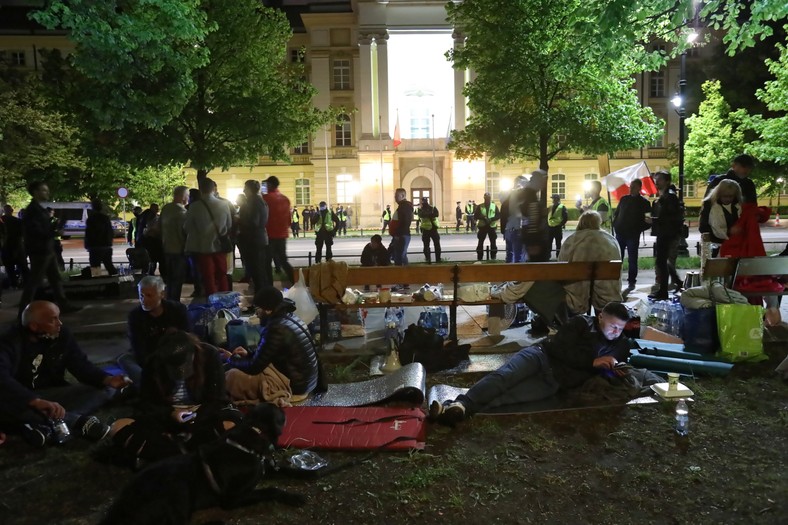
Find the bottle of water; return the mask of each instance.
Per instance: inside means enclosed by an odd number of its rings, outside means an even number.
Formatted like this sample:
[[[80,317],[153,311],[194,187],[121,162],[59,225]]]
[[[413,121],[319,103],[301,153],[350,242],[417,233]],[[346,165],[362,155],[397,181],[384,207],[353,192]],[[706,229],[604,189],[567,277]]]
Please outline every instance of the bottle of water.
[[[689,432],[689,415],[688,406],[684,399],[680,399],[676,406],[676,412],[675,419],[676,417],[675,429],[677,434],[681,436],[686,436]]]

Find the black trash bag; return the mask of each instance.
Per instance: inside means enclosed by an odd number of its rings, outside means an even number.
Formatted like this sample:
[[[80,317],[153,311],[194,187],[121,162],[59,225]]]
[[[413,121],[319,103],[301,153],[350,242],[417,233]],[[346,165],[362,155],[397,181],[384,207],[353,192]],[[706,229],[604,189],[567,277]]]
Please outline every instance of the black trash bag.
[[[428,373],[432,373],[456,367],[463,361],[469,359],[470,344],[457,345],[456,341],[445,342],[443,337],[437,334],[435,329],[422,327],[412,323],[405,331],[403,339],[398,348],[399,357],[402,364],[420,362]]]

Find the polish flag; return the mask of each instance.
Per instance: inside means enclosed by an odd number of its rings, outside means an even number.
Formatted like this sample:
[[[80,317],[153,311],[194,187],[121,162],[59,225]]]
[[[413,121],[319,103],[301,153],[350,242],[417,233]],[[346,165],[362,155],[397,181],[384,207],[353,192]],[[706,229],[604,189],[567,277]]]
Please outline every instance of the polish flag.
[[[633,180],[640,179],[642,182],[641,194],[646,196],[656,194],[657,190],[651,177],[650,171],[644,161],[639,163],[613,172],[602,178],[602,182],[613,196],[619,201],[624,196],[629,194],[629,186]]]
[[[396,148],[402,143],[400,132],[399,119],[398,114],[396,122],[393,139],[393,147]]]

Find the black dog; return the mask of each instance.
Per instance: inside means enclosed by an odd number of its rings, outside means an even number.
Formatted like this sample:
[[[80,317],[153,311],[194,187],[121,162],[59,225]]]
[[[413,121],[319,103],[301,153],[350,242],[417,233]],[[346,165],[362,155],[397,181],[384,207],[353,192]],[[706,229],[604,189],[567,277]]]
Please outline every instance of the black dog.
[[[260,404],[250,410],[241,423],[213,443],[205,445],[194,453],[170,458],[152,465],[138,474],[122,491],[101,523],[105,525],[146,524],[188,524],[192,513],[196,510],[218,506],[227,510],[272,500],[295,506],[301,506],[305,501],[303,496],[272,487],[256,489],[256,485],[265,477],[265,456],[272,451],[285,423],[285,415],[281,409],[269,404]]]

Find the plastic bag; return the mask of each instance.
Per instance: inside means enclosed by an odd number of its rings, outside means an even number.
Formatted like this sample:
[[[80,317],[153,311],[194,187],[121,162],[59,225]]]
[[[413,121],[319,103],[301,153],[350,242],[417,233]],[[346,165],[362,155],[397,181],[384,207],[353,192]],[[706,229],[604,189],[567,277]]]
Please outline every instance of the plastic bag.
[[[230,310],[225,308],[218,310],[210,325],[210,337],[211,341],[214,345],[221,346],[225,345],[227,342],[227,334],[226,327],[230,321],[236,319],[236,315]]]
[[[705,354],[714,354],[719,348],[719,342],[717,326],[716,313],[714,308],[685,308],[683,328],[681,336],[684,342],[687,351]]]
[[[285,298],[292,300],[296,306],[296,310],[295,314],[306,324],[311,323],[318,315],[318,310],[316,305],[305,282],[302,269],[299,269],[299,277],[297,282],[288,290],[283,294]]]
[[[716,314],[721,350],[720,356],[725,360],[730,362],[751,361],[761,361],[768,358],[763,351],[762,337],[763,333],[763,307],[754,305],[732,304],[717,304],[716,309]]]

